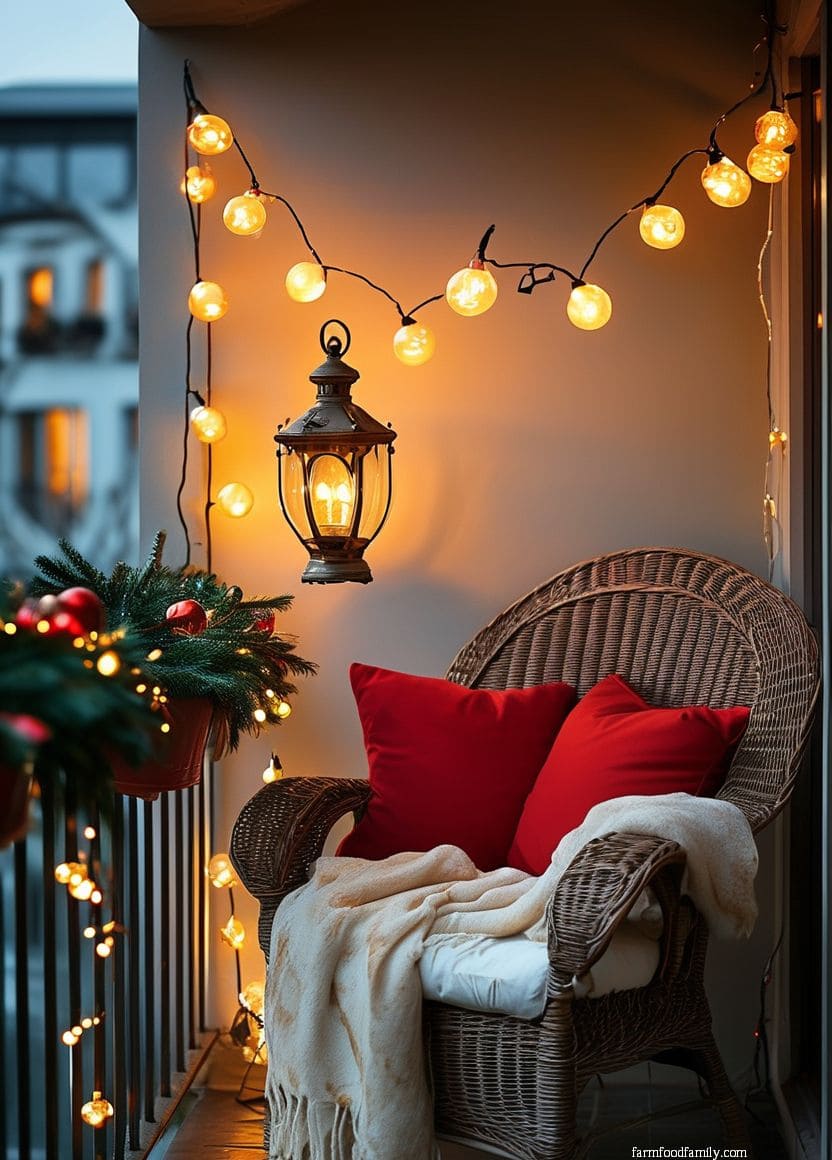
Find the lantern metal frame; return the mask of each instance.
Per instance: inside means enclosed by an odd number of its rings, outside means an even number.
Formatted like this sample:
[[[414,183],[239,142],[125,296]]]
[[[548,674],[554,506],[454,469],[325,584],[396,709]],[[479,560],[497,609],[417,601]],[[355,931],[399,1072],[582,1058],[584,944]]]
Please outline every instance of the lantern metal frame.
[[[345,323],[331,318],[320,329],[320,342],[327,359],[309,375],[318,388],[315,403],[307,412],[293,422],[280,425],[274,439],[277,444],[279,502],[285,519],[311,557],[300,579],[305,583],[372,582],[373,576],[363,553],[378,535],[387,520],[392,500],[392,445],[397,435],[389,423],[385,426],[352,401],[351,388],[360,376],[358,371],[342,361],[351,343],[351,334]],[[344,534],[326,533],[315,513],[313,499],[315,466],[324,455],[340,461],[352,484],[352,511]],[[378,470],[387,477],[376,485],[386,491],[380,516],[362,533],[362,521],[367,515],[365,466],[368,456],[386,451],[386,464],[379,463]],[[285,475],[294,468],[298,468],[303,511],[309,532],[298,526],[287,495]],[[336,334],[327,338],[326,331],[332,324],[341,327],[345,335],[345,342]]]

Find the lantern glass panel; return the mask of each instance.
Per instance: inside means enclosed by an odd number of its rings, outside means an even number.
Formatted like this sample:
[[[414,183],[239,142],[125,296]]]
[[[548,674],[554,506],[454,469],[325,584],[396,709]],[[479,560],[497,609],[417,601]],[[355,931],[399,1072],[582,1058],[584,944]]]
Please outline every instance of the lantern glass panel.
[[[304,458],[302,453],[288,447],[279,457],[278,466],[284,510],[299,537],[304,541],[309,540],[313,534],[308,515],[305,502],[304,471]]]
[[[390,496],[389,445],[376,445],[367,451],[361,463],[363,499],[358,535],[362,539],[372,539],[379,529],[385,517]]]
[[[350,467],[344,459],[334,454],[320,454],[311,461],[309,471],[309,491],[314,520],[317,526],[319,535],[325,537],[344,537],[350,534],[354,517],[356,497],[356,486]]]

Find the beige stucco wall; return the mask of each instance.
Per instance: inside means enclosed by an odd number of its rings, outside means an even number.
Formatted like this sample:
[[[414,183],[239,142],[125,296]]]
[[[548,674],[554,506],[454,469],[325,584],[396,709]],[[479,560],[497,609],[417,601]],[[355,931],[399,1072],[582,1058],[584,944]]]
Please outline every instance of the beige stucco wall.
[[[565,320],[566,282],[517,296],[511,273],[501,275],[498,305],[481,319],[461,320],[441,302],[424,313],[437,335],[437,356],[422,369],[405,369],[392,356],[395,311],[363,285],[334,275],[322,301],[306,307],[289,302],[281,285],[286,269],[305,255],[289,217],[276,205],[260,240],[234,239],[219,223],[220,207],[247,184],[239,158],[229,153],[214,162],[221,192],[204,213],[203,276],[223,282],[232,305],[214,332],[215,401],[227,414],[230,434],[215,452],[215,486],[240,478],[256,493],[255,510],[241,522],[215,516],[215,569],[250,593],[294,592],[296,606],[283,622],[321,669],[274,740],[288,774],[357,774],[366,768],[346,671],[352,659],[440,675],[459,646],[500,608],[563,566],[607,550],[640,544],[684,544],[763,570],[761,495],[766,436],[763,329],[756,297],[756,262],[765,222],[765,193],[758,186],[746,208],[725,211],[710,205],[699,187],[699,159],[687,163],[667,197],[684,211],[688,233],[681,249],[663,254],[642,245],[634,218],[607,244],[592,271],[614,298],[614,320],[599,334],[580,333]],[[622,209],[657,187],[674,157],[706,140],[711,121],[748,88],[758,24],[753,3],[690,0],[669,6],[656,0],[586,5],[428,0],[412,9],[375,0],[315,0],[260,28],[143,33],[141,42],[142,514],[145,544],[157,526],[169,528],[171,560],[179,549],[174,503],[179,470],[186,296],[193,275],[186,213],[180,194],[183,58],[189,57],[201,99],[235,126],[265,186],[293,200],[326,262],[359,269],[392,289],[408,305],[442,289],[449,274],[468,260],[485,225],[498,224],[490,253],[500,260],[546,259],[579,267],[596,236]],[[320,360],[317,330],[332,315],[346,319],[354,335],[349,361],[361,370],[357,401],[398,430],[394,505],[388,525],[368,555],[376,577],[372,586],[300,587],[303,552],[277,510],[272,435],[278,422],[304,411],[313,396],[306,375]],[[762,920],[749,947],[716,948],[709,970],[720,1039],[735,1077],[750,1064],[758,974],[776,937],[770,858],[761,880]],[[258,788],[272,740],[265,736],[219,766],[217,844],[223,846],[240,805]],[[230,951],[214,946],[213,1015],[227,1024],[235,1003]],[[754,111],[726,127],[722,145],[740,161],[751,143]],[[244,978],[261,973],[253,937],[244,957]],[[200,540],[197,486],[189,510],[194,537]],[[246,902],[242,915],[254,930],[253,908]]]

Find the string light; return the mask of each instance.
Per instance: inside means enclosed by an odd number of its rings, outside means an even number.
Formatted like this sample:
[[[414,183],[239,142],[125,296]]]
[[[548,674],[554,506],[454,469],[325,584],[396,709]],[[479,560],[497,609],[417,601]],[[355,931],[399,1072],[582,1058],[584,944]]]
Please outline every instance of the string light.
[[[748,174],[727,157],[721,154],[719,157],[706,166],[701,175],[701,182],[710,200],[718,206],[729,208],[738,207],[746,202],[751,193],[751,181]]]
[[[88,824],[83,831],[85,839],[92,840],[97,836],[97,832],[94,826]]]
[[[246,934],[245,929],[241,921],[232,914],[225,926],[221,929],[220,934],[223,941],[234,950],[238,950],[244,945]]]
[[[435,351],[436,341],[433,331],[427,327],[418,323],[413,319],[406,318],[401,326],[396,332],[393,339],[393,347],[395,355],[406,366],[418,366],[423,364],[431,358]]]
[[[264,783],[269,784],[283,777],[283,770],[278,755],[273,752],[270,757],[269,765],[263,770],[262,779]]]
[[[785,451],[785,446],[788,440],[788,434],[775,425],[769,433],[769,444],[771,448],[779,444]]]
[[[96,669],[102,676],[109,677],[115,675],[121,669],[121,661],[116,652],[109,650],[102,653],[98,658],[96,664]]]
[[[585,330],[596,330],[606,325],[612,315],[612,305],[610,297],[601,287],[594,284],[580,282],[573,286],[566,308],[569,319],[577,328]]]
[[[216,181],[210,168],[205,163],[188,167],[182,180],[181,190],[193,204],[202,204],[210,199],[216,191]]]
[[[217,853],[209,861],[207,871],[211,884],[218,889],[233,887],[236,883],[236,878],[229,857],[226,853]]]
[[[322,266],[315,262],[303,261],[292,266],[286,274],[285,287],[290,298],[294,301],[305,303],[315,301],[323,295],[326,289],[326,272]]]
[[[207,444],[213,444],[222,440],[227,435],[227,424],[224,414],[216,408],[204,405],[198,405],[190,412],[190,425],[200,442]]]
[[[192,147],[199,153],[203,155],[218,155],[228,150],[235,141],[229,125],[225,120],[218,116],[200,112],[193,119],[187,130],[188,139]]]
[[[223,513],[233,518],[240,518],[245,516],[251,511],[254,501],[253,493],[243,484],[236,482],[230,482],[222,487],[217,494],[217,505]]]
[[[99,1128],[115,1113],[112,1104],[102,1096],[100,1091],[94,1090],[90,1101],[82,1105],[81,1116],[85,1123],[95,1128]]]
[[[261,708],[257,708],[253,713],[254,720],[260,724],[264,723],[267,719],[267,715],[266,711]]]
[[[219,320],[226,314],[228,307],[228,302],[223,288],[216,282],[200,280],[196,282],[189,293],[188,306],[191,314],[200,321],[211,322]]]
[[[748,155],[747,164],[749,174],[758,181],[769,184],[774,184],[780,182],[788,175],[790,163],[789,155],[779,148],[774,148],[763,144],[759,144],[752,148]]]
[[[275,711],[277,716],[281,719],[286,719],[292,714],[292,706],[286,700],[281,700],[278,704]]]
[[[250,190],[244,194],[233,197],[226,203],[223,213],[223,221],[227,229],[235,235],[247,237],[257,236],[262,230],[266,222],[266,210],[256,190]]]
[[[647,245],[662,250],[674,248],[680,244],[685,235],[685,223],[682,214],[674,207],[658,204],[644,206],[639,225],[640,236]]]
[[[445,296],[448,303],[455,312],[466,317],[472,317],[483,313],[492,307],[498,295],[498,286],[491,272],[485,268],[483,260],[478,258],[451,276],[446,287]]]
[[[782,150],[794,144],[798,136],[798,129],[793,119],[784,110],[776,109],[771,109],[758,118],[755,125],[755,138],[761,144]]]

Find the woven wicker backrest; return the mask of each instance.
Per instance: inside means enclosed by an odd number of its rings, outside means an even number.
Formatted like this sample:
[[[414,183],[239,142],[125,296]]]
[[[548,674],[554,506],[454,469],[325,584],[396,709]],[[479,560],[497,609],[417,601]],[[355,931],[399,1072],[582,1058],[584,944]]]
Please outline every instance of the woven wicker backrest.
[[[603,556],[564,571],[502,613],[459,652],[446,676],[461,684],[490,688],[523,687],[560,679],[575,685],[580,696],[610,672],[620,674],[652,705],[706,704],[715,707],[749,705],[752,709],[749,725],[719,796],[738,804],[756,832],[782,808],[790,793],[808,733],[819,684],[817,646],[801,612],[792,601],[756,575],[718,558],[672,549],[640,549]]]

